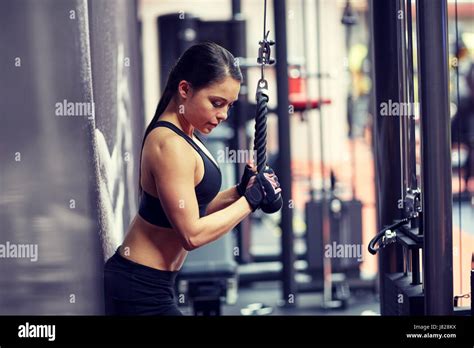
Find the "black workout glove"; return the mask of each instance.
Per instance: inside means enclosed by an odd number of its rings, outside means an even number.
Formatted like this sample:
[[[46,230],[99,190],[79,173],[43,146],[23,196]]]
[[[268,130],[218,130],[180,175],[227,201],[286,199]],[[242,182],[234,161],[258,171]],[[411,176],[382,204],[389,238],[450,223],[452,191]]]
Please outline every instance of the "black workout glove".
[[[281,187],[279,183],[278,178],[274,172],[269,166],[262,172],[261,176],[259,173],[258,179],[260,183],[264,190],[264,198],[261,203],[260,207],[262,211],[269,214],[274,213],[281,209],[283,203],[281,195]],[[273,179],[274,183],[273,183],[262,174],[268,174],[269,177]]]
[[[264,171],[256,175],[255,180],[247,189],[244,195],[253,211],[261,207],[263,211],[267,213],[273,213],[281,209],[282,204],[281,191],[280,185],[276,176],[271,168],[267,167]],[[265,173],[273,179],[274,183],[265,176]]]
[[[245,194],[248,184],[252,176],[256,175],[257,173],[251,169],[253,168],[248,164],[245,167],[241,180],[239,184],[237,184],[236,188],[239,195],[242,196]]]
[[[264,192],[263,188],[258,179],[258,174],[253,182],[250,186],[249,185],[245,191],[244,196],[249,204],[253,212],[258,209],[264,198]]]

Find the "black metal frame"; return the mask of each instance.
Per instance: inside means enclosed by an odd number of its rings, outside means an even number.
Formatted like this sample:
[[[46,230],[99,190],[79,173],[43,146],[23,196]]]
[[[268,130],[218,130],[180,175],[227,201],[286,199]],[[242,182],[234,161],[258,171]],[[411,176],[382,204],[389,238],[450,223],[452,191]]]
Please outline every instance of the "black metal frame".
[[[279,179],[281,186],[285,189],[282,191],[283,205],[281,212],[281,220],[280,224],[282,232],[281,240],[282,260],[283,269],[282,276],[282,299],[287,306],[291,306],[296,305],[297,287],[294,268],[295,256],[293,248],[293,240],[294,236],[292,223],[293,217],[293,213],[289,203],[292,198],[291,183],[291,147],[290,134],[288,88],[287,36],[286,23],[286,0],[273,0],[274,12],[276,63],[277,89],[277,96],[278,104],[277,108],[278,120],[278,137],[279,147],[278,168],[280,168]]]
[[[372,26],[372,31],[373,93],[374,106],[372,113],[374,117],[374,150],[375,164],[377,215],[377,225],[379,230],[397,220],[401,219],[402,213],[398,206],[401,189],[401,177],[397,162],[400,157],[400,140],[399,136],[400,128],[399,120],[391,117],[381,117],[380,104],[391,100],[398,100],[399,92],[398,88],[399,82],[396,40],[397,34],[397,9],[395,1],[384,1],[372,0],[370,6]],[[395,245],[394,247],[383,249],[379,254],[379,261],[381,308],[381,315],[386,314],[386,307],[384,274],[389,273],[403,272],[403,258],[401,246]]]
[[[452,186],[451,155],[451,132],[449,90],[448,51],[447,2],[443,0],[438,1],[422,0],[417,0],[418,53],[420,82],[421,118],[422,185],[422,206],[424,214],[423,224],[425,233],[423,253],[424,261],[423,273],[425,288],[425,314],[430,315],[451,315],[453,311],[452,239]]]
[[[413,60],[411,0],[383,1],[371,1],[372,12],[375,109],[374,114],[374,151],[376,159],[377,197],[380,229],[404,217],[408,219],[418,219],[417,223],[399,229],[394,247],[382,249],[379,256],[381,281],[381,314],[388,314],[392,310],[390,293],[399,286],[407,287],[401,282],[388,280],[390,274],[403,273],[405,277],[411,277],[411,285],[423,284],[422,313],[429,315],[451,315],[453,311],[452,260],[452,201],[451,178],[451,150],[449,104],[448,46],[447,41],[447,0],[416,0],[417,29],[419,97],[421,104],[422,191],[420,197],[416,177],[414,115],[394,117],[381,117],[379,107],[383,101],[393,100],[403,103],[414,103],[413,76]],[[423,249],[423,280],[419,276],[419,249]],[[420,311],[419,295],[415,310]]]

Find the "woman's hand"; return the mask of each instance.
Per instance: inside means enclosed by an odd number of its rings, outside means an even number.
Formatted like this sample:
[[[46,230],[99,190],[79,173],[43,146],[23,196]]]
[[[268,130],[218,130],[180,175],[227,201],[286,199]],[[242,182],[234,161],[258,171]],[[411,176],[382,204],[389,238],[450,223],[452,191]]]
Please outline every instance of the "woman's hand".
[[[260,206],[263,212],[270,214],[274,213],[280,210],[283,204],[281,193],[281,188],[279,183],[278,178],[271,168],[267,167],[263,172],[263,176],[258,178],[264,188],[265,196]],[[263,180],[263,178],[267,180]]]
[[[263,176],[259,176],[259,180],[264,189],[265,197],[268,202],[272,202],[273,200],[277,199],[278,194],[282,191],[278,178],[274,172],[269,166],[263,172]]]
[[[266,204],[270,204],[282,198],[280,194],[282,190],[278,181],[277,177],[272,170],[267,168],[263,172],[251,177],[244,195],[247,200],[253,211],[261,207],[262,203]]]
[[[240,182],[236,187],[237,191],[240,196],[244,195],[249,184],[250,179],[256,175],[257,173],[257,169],[252,159],[247,162]]]

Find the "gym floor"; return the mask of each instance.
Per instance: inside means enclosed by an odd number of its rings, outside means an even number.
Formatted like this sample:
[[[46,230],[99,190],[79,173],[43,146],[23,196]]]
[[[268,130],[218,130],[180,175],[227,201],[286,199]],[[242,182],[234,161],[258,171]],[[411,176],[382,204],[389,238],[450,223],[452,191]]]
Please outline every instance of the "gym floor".
[[[236,304],[230,305],[224,305],[222,315],[239,316],[243,314],[242,310],[248,306],[254,304],[260,304],[264,307],[271,307],[271,312],[267,315],[357,315],[380,315],[379,302],[376,294],[364,292],[353,293],[346,308],[342,309],[326,310],[321,308],[319,304],[322,303],[322,293],[306,293],[298,295],[297,306],[290,308],[286,308],[279,305],[281,296],[280,284],[277,282],[263,282],[261,283],[255,283],[252,287],[239,289],[238,298]],[[181,307],[180,310],[187,315],[192,315],[191,307]]]

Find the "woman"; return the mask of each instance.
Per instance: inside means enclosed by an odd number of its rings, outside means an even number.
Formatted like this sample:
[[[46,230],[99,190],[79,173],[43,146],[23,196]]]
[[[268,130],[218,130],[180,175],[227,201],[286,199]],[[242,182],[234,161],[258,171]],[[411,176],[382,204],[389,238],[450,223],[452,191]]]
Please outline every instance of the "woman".
[[[277,178],[272,171],[256,174],[252,163],[248,164],[239,185],[219,193],[221,182],[221,174],[217,163],[199,139],[194,134],[195,129],[206,135],[227,118],[227,112],[238,97],[242,77],[239,67],[234,64],[234,58],[230,52],[214,43],[203,43],[191,47],[182,55],[171,71],[164,91],[154,117],[147,128],[143,139],[140,166],[139,189],[141,196],[139,212],[132,221],[123,243],[106,263],[104,273],[106,314],[117,315],[182,315],[175,302],[174,281],[189,251],[214,241],[229,231],[260,206],[264,197],[270,201],[281,191]]]

